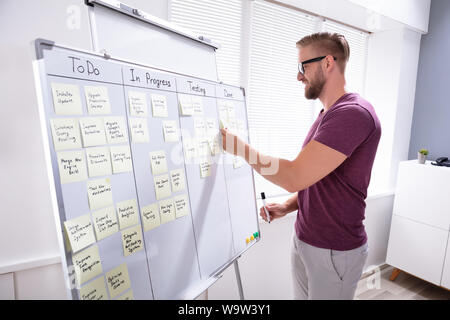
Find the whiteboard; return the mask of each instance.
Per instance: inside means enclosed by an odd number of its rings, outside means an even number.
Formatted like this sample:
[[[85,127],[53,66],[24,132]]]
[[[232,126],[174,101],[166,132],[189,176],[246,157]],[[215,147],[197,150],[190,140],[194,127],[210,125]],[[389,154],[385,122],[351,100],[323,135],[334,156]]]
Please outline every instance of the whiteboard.
[[[241,160],[210,147],[206,154],[186,157],[186,141],[204,141],[198,134],[198,119],[208,120],[216,137],[219,138],[219,116],[223,116],[224,106],[228,108],[229,121],[235,120],[241,125],[233,124],[243,140],[248,141],[247,114],[243,89],[196,77],[158,70],[134,62],[58,45],[50,41],[38,40],[36,46],[38,68],[41,123],[54,204],[54,211],[69,298],[73,299],[101,297],[111,299],[131,297],[135,299],[193,299],[215,282],[221,271],[260,240],[252,168]],[[95,231],[95,241],[84,246],[77,253],[93,247],[98,248],[101,272],[77,286],[76,281],[81,278],[74,275],[73,269],[75,253],[64,224],[82,216],[88,216],[93,227],[99,223],[93,216],[104,207],[112,207],[118,218],[117,203],[136,198],[137,219],[134,224],[117,230],[101,239]],[[62,151],[56,149],[53,119],[68,119],[80,124],[80,132],[86,118],[104,120],[110,117],[123,118],[125,140],[120,142],[108,141],[90,146],[83,135],[81,147]],[[81,152],[87,163],[92,148],[105,148],[111,151],[118,146],[130,147],[132,167],[128,171],[117,173],[114,168],[106,175],[92,177],[88,163],[86,178],[74,182],[62,182],[67,173],[61,166],[62,152]],[[145,229],[145,221],[142,208],[155,204],[161,209],[161,202],[173,199],[186,194],[188,201],[187,214],[167,221],[149,230]],[[154,174],[149,153],[164,150],[168,166],[161,175],[169,175],[174,170],[181,170],[185,177],[185,188],[175,191],[169,183],[169,194],[157,199],[156,181],[161,174]],[[78,89],[81,114],[62,114],[52,89],[54,84]],[[86,87],[106,88],[111,110],[106,114],[94,114],[88,108]],[[88,186],[99,179],[109,182],[113,201],[93,210]],[[127,232],[136,228],[142,233],[142,242],[129,256],[123,245]],[[130,94],[134,96],[136,92],[145,95],[147,115],[143,117],[131,113]],[[136,118],[143,119],[148,129],[148,142],[136,142],[130,123]],[[181,115],[180,95],[196,99],[199,112],[192,115]],[[152,98],[157,95],[166,98],[167,114],[163,117],[154,116]],[[176,141],[167,142],[163,130],[164,121],[174,121],[179,131]],[[129,276],[122,289],[110,289],[116,276],[120,279],[126,273],[117,268],[124,265]],[[83,293],[95,283],[105,285],[103,295],[87,295]],[[206,160],[209,165],[206,176],[202,177],[200,168]],[[163,220],[163,213],[158,211],[159,218]]]

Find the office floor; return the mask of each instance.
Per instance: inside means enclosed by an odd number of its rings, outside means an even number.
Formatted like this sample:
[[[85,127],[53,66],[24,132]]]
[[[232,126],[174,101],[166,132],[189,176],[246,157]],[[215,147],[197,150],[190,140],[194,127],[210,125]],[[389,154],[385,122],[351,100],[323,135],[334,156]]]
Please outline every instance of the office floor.
[[[382,269],[379,277],[373,276],[372,275],[360,280],[358,286],[355,296],[355,300],[450,300],[450,291],[432,284],[403,272],[402,271],[394,281],[389,280],[393,267],[389,266],[389,267]]]

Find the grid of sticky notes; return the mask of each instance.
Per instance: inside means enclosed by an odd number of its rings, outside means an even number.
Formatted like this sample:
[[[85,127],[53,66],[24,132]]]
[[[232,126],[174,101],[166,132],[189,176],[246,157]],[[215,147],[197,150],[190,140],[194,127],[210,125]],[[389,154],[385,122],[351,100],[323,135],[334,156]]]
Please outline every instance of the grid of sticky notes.
[[[237,118],[235,106],[233,101],[229,100],[217,100],[220,128],[224,127],[231,131],[239,136],[244,137],[246,132],[244,120],[240,118]],[[243,163],[241,158],[237,156],[233,156],[233,168],[236,169],[241,167]]]
[[[149,231],[163,224],[184,216],[189,215],[189,202],[187,193],[178,194],[186,189],[185,173],[183,168],[169,170],[167,155],[165,150],[154,150],[149,153],[149,169],[152,173],[156,202],[140,207],[141,216],[144,232]],[[128,100],[130,119],[131,137],[132,143],[149,143],[147,123],[149,102],[151,107],[151,116],[154,118],[161,118],[161,124],[164,142],[169,143],[180,141],[180,137],[178,125],[178,121],[167,119],[169,116],[167,100],[166,96],[162,94],[147,94],[143,91],[130,90],[128,93]]]
[[[80,299],[85,300],[95,300],[108,299],[108,292],[111,299],[124,295],[129,299],[133,298],[126,262],[104,273],[98,246],[98,242],[120,231],[124,258],[143,249],[143,240],[136,198],[116,203],[115,207],[111,206],[112,202],[111,186],[107,179],[88,181],[89,201],[93,197],[100,197],[96,207],[90,207],[98,209],[90,213],[64,222],[64,234],[67,250],[72,252],[72,260],[75,273],[76,284],[79,289]]]
[[[186,181],[184,169],[180,168],[172,170],[168,169],[166,152],[163,150],[149,152],[149,157],[150,169],[153,175],[155,195],[157,202],[141,207],[141,215],[143,223],[144,232],[154,229],[160,225],[188,215],[189,213],[189,201],[187,193],[178,194],[186,189]]]
[[[181,116],[189,116],[193,118],[193,137],[183,137],[183,146],[185,158],[188,163],[193,160],[197,161],[199,165],[199,170],[200,178],[208,178],[211,174],[211,168],[212,162],[210,157],[213,156],[218,155],[221,151],[219,128],[217,119],[204,116],[203,107],[203,102],[201,96],[194,96],[186,94],[178,94],[179,108]]]
[[[147,118],[149,116],[147,96],[146,92],[129,90],[128,93],[128,100],[130,119],[130,125],[131,139],[132,143],[148,143],[150,138],[149,134]],[[168,118],[169,114],[168,113],[167,99],[165,95],[157,94],[151,94],[150,97],[152,116],[156,118]],[[179,129],[176,121],[172,120],[162,120],[162,128],[165,142],[179,142]]]
[[[78,217],[64,221],[64,237],[67,250],[71,252],[76,284],[79,289],[80,299],[91,300],[114,298],[133,299],[126,262],[104,273],[99,250],[98,242],[115,234],[120,230],[123,254],[126,257],[143,249],[143,240],[136,198],[114,203],[111,181],[109,175],[132,172],[132,161],[124,116],[112,116],[107,86],[83,86],[89,116],[84,116],[79,85],[52,83],[53,104],[56,117],[50,119],[50,123],[54,147],[56,153],[61,184],[86,181],[86,191],[90,212]]]
[[[132,171],[131,153],[128,143],[127,129],[124,116],[112,116],[107,87],[84,86],[84,90],[87,108],[89,116],[83,116],[83,111],[80,94],[80,86],[71,84],[51,83],[55,114],[62,117],[55,117],[50,119],[50,124],[54,148],[56,152],[61,184],[83,181],[91,177],[104,176]]]

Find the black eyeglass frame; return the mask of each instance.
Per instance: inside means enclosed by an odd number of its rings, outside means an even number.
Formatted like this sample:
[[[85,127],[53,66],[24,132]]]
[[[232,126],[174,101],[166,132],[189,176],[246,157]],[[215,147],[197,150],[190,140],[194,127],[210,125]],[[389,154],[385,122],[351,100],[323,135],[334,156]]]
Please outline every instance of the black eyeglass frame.
[[[298,63],[298,70],[303,76],[304,74],[304,65],[307,64],[314,62],[320,61],[327,57],[328,55],[324,56],[322,56],[320,57],[314,58],[301,62]],[[333,56],[333,58],[336,62],[337,58]]]

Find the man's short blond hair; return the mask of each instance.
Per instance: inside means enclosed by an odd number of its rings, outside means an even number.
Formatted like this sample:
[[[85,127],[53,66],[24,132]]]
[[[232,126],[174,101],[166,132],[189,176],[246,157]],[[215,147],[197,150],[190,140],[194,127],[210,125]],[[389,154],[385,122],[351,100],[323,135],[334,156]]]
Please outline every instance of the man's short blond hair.
[[[322,32],[318,33],[315,33],[304,37],[296,43],[297,47],[302,48],[310,46],[321,55],[331,55],[337,58],[337,62],[343,74],[345,71],[346,65],[349,59],[350,54],[350,50],[349,45],[347,41],[343,35],[337,33]]]

